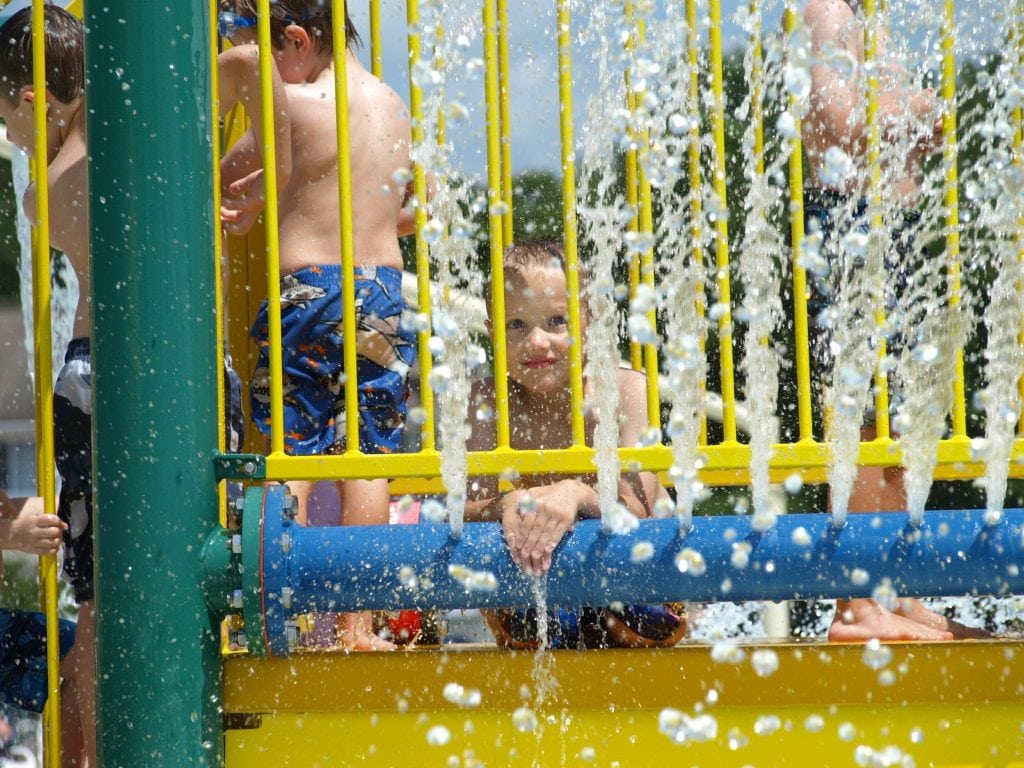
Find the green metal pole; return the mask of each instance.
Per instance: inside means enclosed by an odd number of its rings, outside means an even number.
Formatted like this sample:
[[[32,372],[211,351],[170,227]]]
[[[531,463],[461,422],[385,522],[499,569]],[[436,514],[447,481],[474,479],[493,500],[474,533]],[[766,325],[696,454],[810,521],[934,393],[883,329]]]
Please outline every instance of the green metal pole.
[[[217,629],[207,613],[200,582],[200,557],[203,541],[216,524],[216,485],[211,458],[216,447],[216,378],[220,369],[215,340],[209,36],[208,0],[178,0],[172,3],[132,0],[88,0],[85,5],[92,274],[96,536],[96,583],[99,764],[107,768],[146,765],[177,766],[222,765],[223,728],[219,712],[221,685]]]

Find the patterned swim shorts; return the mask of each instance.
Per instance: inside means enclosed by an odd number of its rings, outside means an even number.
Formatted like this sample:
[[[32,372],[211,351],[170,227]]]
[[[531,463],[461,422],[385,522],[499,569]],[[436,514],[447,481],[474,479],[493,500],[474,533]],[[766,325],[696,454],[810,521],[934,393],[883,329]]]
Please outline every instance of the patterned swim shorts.
[[[294,455],[337,453],[345,449],[346,421],[344,382],[341,267],[335,264],[304,268],[281,279],[281,306],[285,451]],[[416,358],[416,334],[412,329],[402,327],[401,318],[406,306],[401,294],[401,270],[365,265],[355,269],[357,372],[359,408],[359,449],[366,453],[390,453],[399,450],[404,432],[409,371]],[[267,302],[263,302],[250,334],[259,348],[259,357],[250,386],[251,416],[261,433],[270,434],[270,413],[269,328]]]

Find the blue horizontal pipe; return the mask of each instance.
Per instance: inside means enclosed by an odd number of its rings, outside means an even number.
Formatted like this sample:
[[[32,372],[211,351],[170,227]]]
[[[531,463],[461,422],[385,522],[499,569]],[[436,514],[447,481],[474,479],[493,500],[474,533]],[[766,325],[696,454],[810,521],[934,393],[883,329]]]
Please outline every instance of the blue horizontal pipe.
[[[566,606],[606,605],[611,602],[722,601],[868,597],[887,580],[899,596],[1000,595],[1024,592],[1024,510],[1007,510],[996,526],[985,525],[982,511],[929,511],[919,529],[909,527],[907,513],[851,515],[842,529],[833,528],[828,514],[796,514],[781,516],[772,530],[763,533],[753,530],[750,516],[699,517],[683,539],[676,520],[647,520],[628,536],[603,534],[597,521],[580,521],[555,550],[552,568],[545,579],[548,604]],[[452,539],[448,526],[427,524],[374,527],[305,528],[291,523],[281,512],[283,493],[271,488],[266,500],[263,534],[263,594],[269,623],[279,625],[286,614],[318,610],[473,608],[534,605],[532,581],[511,561],[499,524],[467,524],[460,539]],[[452,568],[494,574],[492,589],[467,589],[448,572]],[[635,545],[645,541],[653,555],[638,563],[633,555]],[[291,588],[288,611],[279,607],[283,587]],[[688,549],[689,569],[682,573],[676,560]],[[735,556],[749,546],[745,564]],[[705,567],[696,566],[692,553],[699,553]]]

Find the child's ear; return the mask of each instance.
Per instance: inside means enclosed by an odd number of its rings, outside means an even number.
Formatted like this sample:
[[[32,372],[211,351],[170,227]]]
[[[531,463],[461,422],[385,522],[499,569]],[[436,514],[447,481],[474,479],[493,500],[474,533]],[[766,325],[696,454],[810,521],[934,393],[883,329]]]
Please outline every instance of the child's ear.
[[[25,101],[29,103],[34,103],[34,90],[30,86],[26,86],[22,88],[20,96],[21,100]]]
[[[303,52],[308,52],[312,47],[312,41],[308,33],[304,28],[292,23],[284,29],[284,36],[288,44]]]

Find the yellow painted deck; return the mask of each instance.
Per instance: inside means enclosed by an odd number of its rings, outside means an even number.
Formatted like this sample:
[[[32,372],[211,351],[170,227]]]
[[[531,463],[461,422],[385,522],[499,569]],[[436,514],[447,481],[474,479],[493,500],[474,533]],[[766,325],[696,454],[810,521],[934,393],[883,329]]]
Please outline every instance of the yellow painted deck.
[[[303,653],[286,660],[259,660],[240,655],[225,659],[224,704],[227,715],[226,753],[228,766],[503,766],[811,766],[906,765],[964,768],[968,766],[1024,766],[1024,651],[1019,641],[989,640],[951,643],[892,643],[892,660],[880,671],[865,662],[864,646],[809,643],[739,644],[744,659],[733,664],[713,660],[709,644],[691,644],[663,650],[554,651],[545,659],[557,686],[541,706],[534,705],[536,655],[470,645],[384,654]],[[677,743],[659,730],[659,714],[667,708],[715,717],[717,733],[708,741]],[[462,708],[443,697],[449,682],[480,691],[480,706]],[[758,676],[750,659],[757,649],[775,652],[779,666],[772,675]],[[520,731],[512,713],[524,706],[533,708],[540,724],[535,731]],[[864,762],[893,746],[913,763]],[[440,725],[448,732],[447,744],[433,744],[427,734]],[[764,717],[778,717],[777,730]]]

